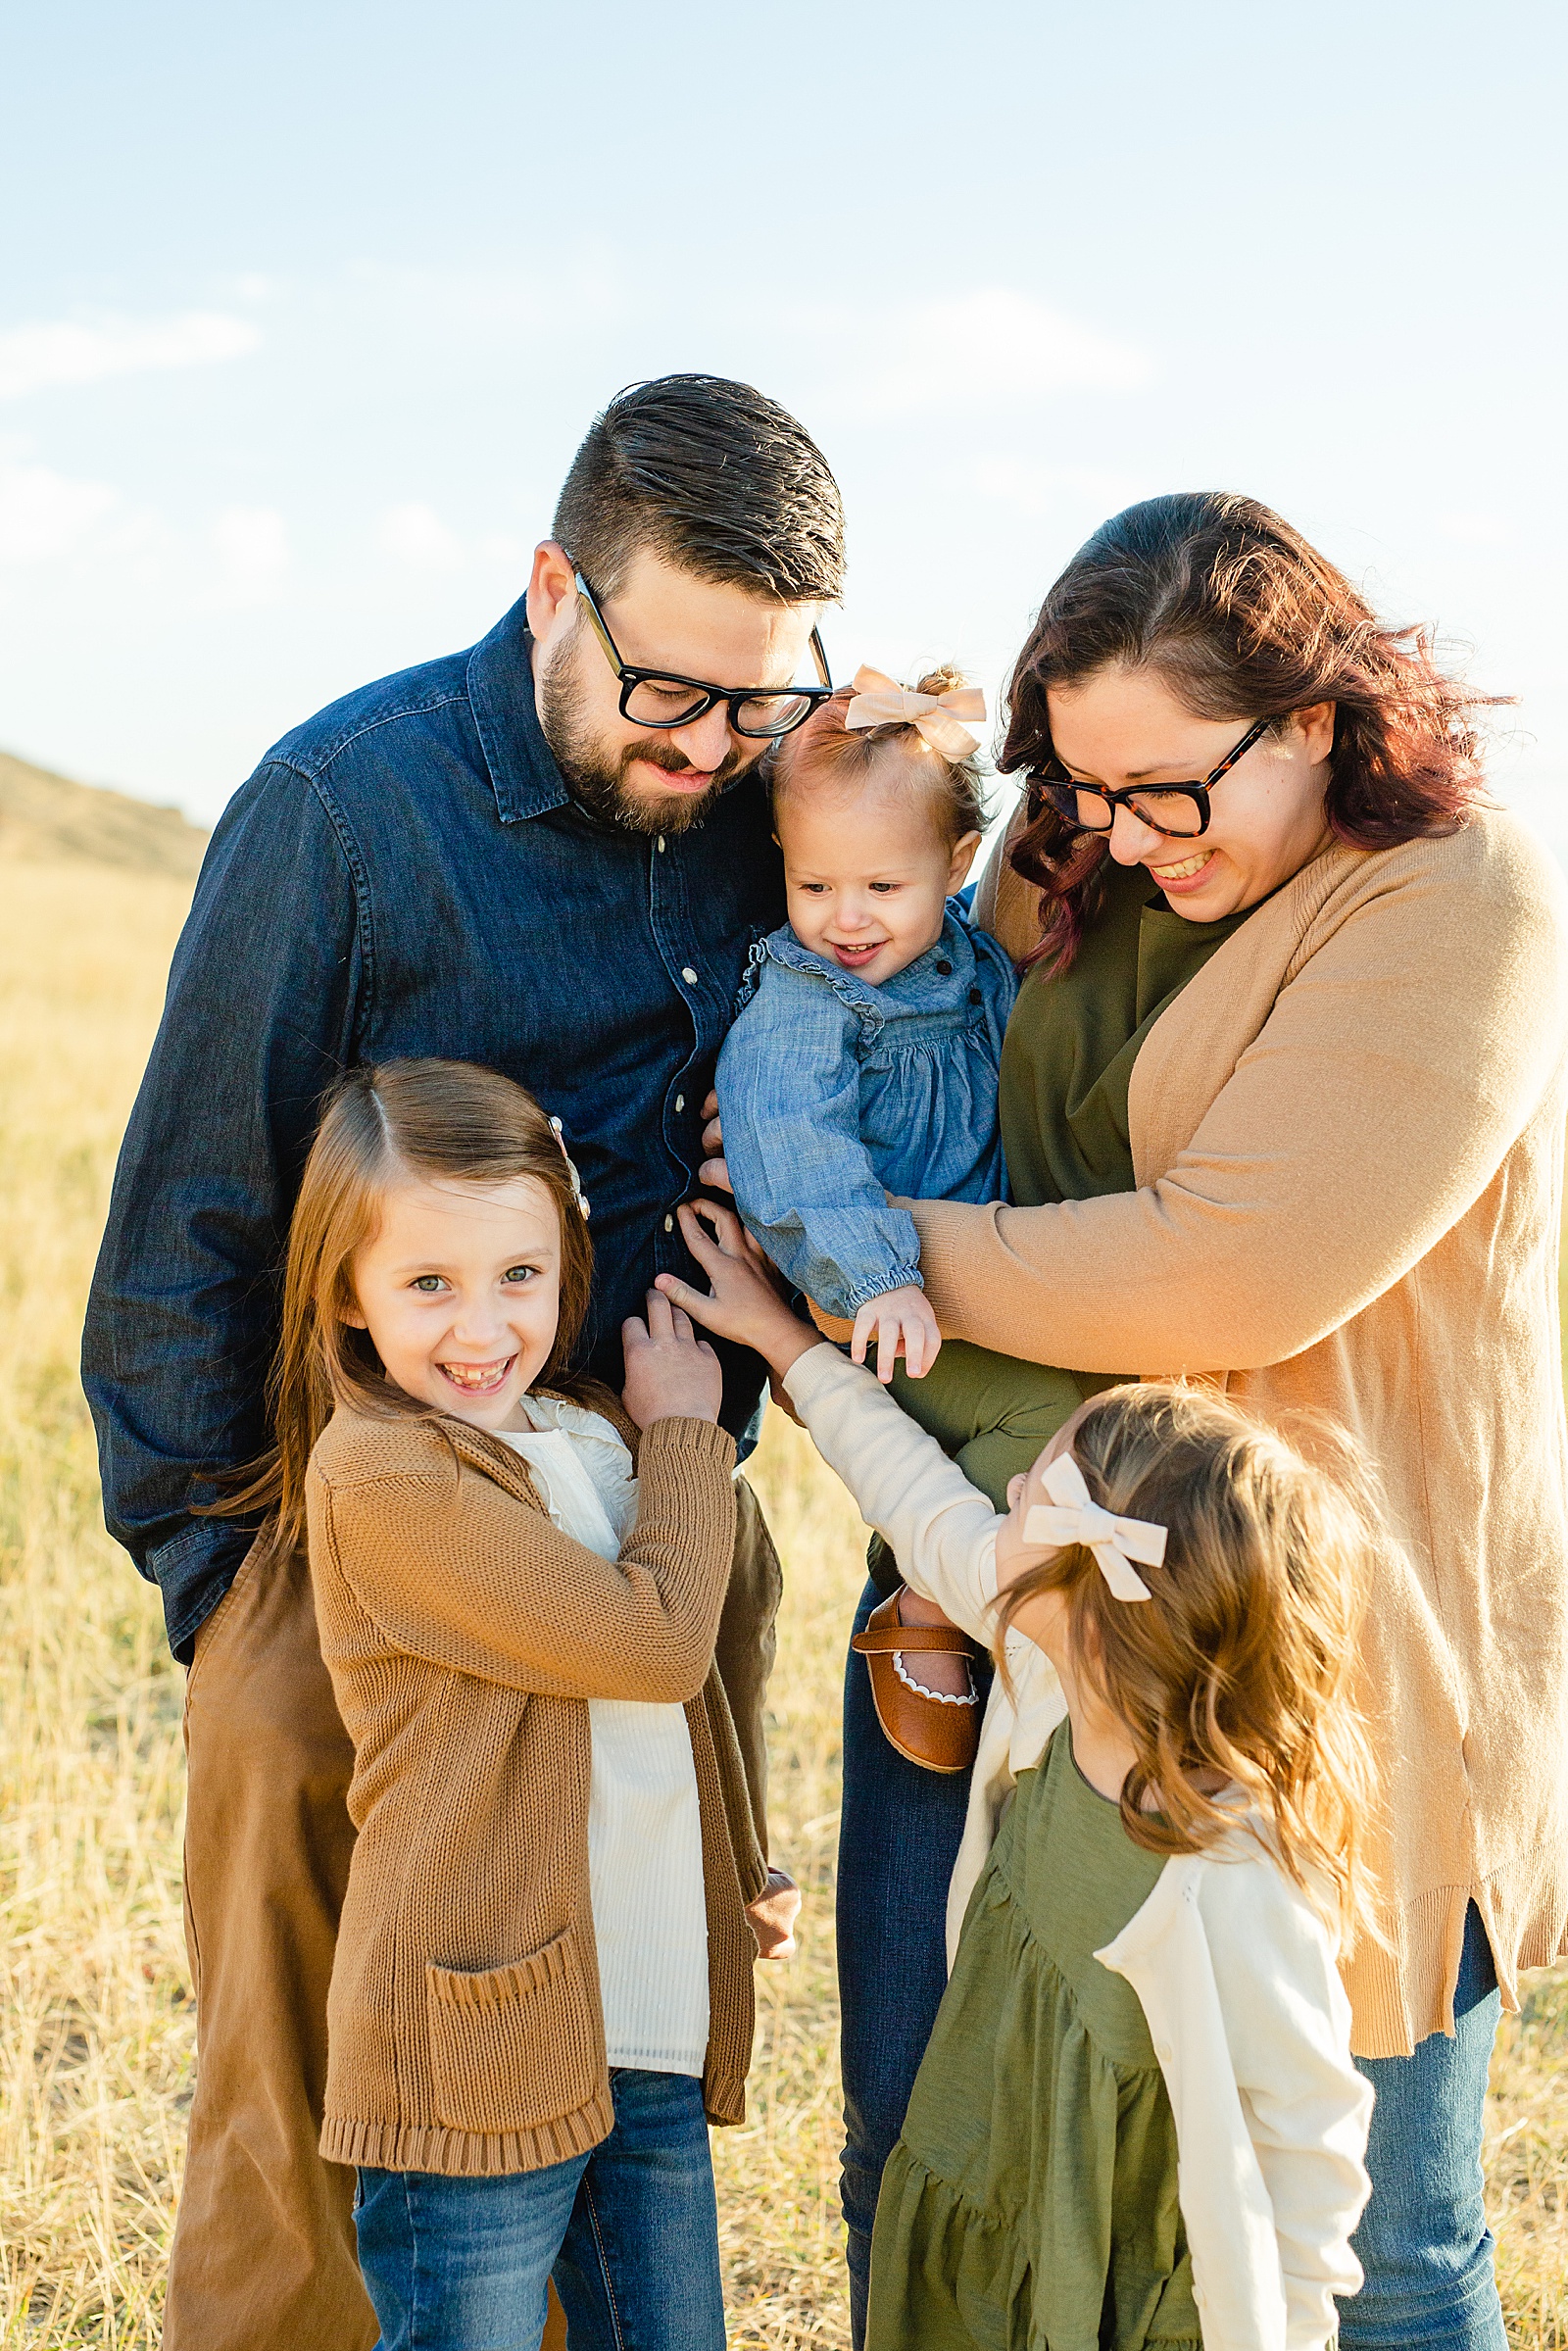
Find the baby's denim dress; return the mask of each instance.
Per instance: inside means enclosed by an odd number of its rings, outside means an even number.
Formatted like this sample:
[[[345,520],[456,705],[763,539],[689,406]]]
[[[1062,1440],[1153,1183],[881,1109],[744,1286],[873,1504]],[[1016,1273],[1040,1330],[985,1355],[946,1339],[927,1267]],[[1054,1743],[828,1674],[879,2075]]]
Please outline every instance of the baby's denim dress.
[[[1003,1033],[1017,987],[1010,964],[999,943],[970,924],[959,903],[951,899],[937,944],[886,983],[875,987],[803,947],[788,925],[754,946],[735,1019],[719,1053],[716,1082],[728,1168],[742,1219],[787,1277],[828,1312],[851,1319],[869,1298],[921,1280],[913,1219],[890,1205],[885,1194],[987,1202],[1006,1196],[998,1119],[998,1085]]]

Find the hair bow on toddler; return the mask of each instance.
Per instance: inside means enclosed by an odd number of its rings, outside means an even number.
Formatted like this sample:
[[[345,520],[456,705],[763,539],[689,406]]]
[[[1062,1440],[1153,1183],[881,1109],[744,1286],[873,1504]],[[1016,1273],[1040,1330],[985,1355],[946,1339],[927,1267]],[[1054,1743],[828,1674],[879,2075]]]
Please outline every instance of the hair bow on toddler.
[[[961,759],[977,750],[979,738],[960,720],[986,718],[984,691],[976,687],[953,688],[938,696],[901,688],[894,680],[868,665],[861,665],[854,679],[855,695],[844,717],[847,729],[858,730],[888,723],[912,723],[924,741],[950,760]]]
[[[569,1176],[573,1198],[582,1216],[587,1219],[590,1213],[590,1204],[583,1192],[577,1168],[564,1143],[563,1122],[559,1117],[551,1116],[549,1122],[565,1161]]]
[[[1063,1452],[1039,1474],[1052,1502],[1032,1505],[1025,1515],[1022,1532],[1026,1543],[1047,1545],[1082,1544],[1090,1548],[1114,1598],[1126,1602],[1150,1600],[1152,1593],[1132,1564],[1133,1559],[1154,1567],[1163,1563],[1169,1532],[1164,1526],[1112,1514],[1092,1500],[1080,1467],[1070,1452]]]

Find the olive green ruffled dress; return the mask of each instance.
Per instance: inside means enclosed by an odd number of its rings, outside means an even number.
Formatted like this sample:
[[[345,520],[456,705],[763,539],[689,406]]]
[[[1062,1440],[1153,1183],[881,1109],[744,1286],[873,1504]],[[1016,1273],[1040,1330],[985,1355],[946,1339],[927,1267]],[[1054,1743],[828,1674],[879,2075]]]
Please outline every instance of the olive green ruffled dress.
[[[1138,1995],[1092,1955],[1117,1935],[1151,1893],[1164,1863],[1126,1837],[1117,1805],[1098,1794],[1078,1773],[1064,1722],[1035,1771],[1024,1774],[967,1915],[955,1968],[909,2105],[903,2137],[884,2173],[873,2243],[866,2351],[1139,2351],[1145,2345],[1199,2347],[1201,2341],[1178,2200],[1175,2123]]]

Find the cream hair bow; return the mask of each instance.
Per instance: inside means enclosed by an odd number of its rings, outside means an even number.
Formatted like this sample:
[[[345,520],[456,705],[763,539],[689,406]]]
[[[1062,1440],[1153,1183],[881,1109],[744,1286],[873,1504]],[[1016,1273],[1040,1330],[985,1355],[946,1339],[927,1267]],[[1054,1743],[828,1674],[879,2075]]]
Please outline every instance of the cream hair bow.
[[[1157,1566],[1164,1561],[1168,1531],[1164,1526],[1111,1514],[1092,1500],[1080,1467],[1070,1452],[1063,1452],[1039,1474],[1052,1502],[1030,1506],[1021,1529],[1026,1543],[1058,1546],[1081,1543],[1091,1549],[1113,1596],[1124,1602],[1149,1600],[1152,1595],[1131,1561]]]
[[[862,729],[888,723],[913,724],[925,742],[950,760],[961,759],[977,750],[979,738],[960,720],[986,718],[984,691],[975,687],[955,688],[937,696],[900,688],[894,680],[868,665],[861,665],[854,679],[855,694],[844,719],[848,729]]]

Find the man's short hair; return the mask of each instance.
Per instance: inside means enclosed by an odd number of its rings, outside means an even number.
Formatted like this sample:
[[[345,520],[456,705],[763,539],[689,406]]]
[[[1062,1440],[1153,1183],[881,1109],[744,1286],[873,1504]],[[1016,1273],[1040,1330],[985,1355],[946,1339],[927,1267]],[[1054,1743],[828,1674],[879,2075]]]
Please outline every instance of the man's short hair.
[[[785,410],[747,384],[692,372],[637,383],[618,393],[595,420],[572,462],[557,506],[553,532],[598,594],[615,594],[635,554],[643,548],[701,579],[735,585],[783,603],[839,601],[845,566],[842,505],[835,479],[811,438]]]

